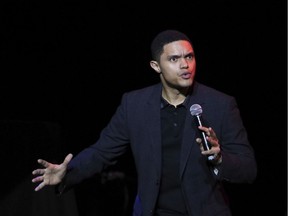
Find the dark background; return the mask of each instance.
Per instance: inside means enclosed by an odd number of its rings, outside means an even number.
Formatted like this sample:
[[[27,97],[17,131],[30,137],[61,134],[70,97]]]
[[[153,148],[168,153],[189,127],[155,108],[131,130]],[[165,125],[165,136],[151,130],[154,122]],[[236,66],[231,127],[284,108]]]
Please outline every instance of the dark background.
[[[158,77],[149,66],[150,55],[149,50],[150,42],[157,33],[167,28],[174,28],[184,32],[191,37],[196,54],[197,66],[197,80],[236,97],[251,143],[255,150],[259,168],[258,179],[251,185],[227,185],[234,215],[287,215],[287,53],[287,2],[278,0],[268,2],[264,1],[185,1],[158,3],[93,2],[75,1],[22,1],[1,1],[0,99],[1,103],[0,122],[0,150],[1,176],[0,209],[2,216],[22,215],[24,211],[28,215],[77,215],[81,216],[96,215],[129,215],[135,192],[135,171],[129,153],[121,158],[119,166],[112,167],[107,173],[114,171],[124,173],[124,178],[114,175],[115,179],[107,180],[106,176],[98,176],[86,181],[61,198],[54,195],[53,189],[49,188],[37,193],[32,191],[35,186],[31,182],[31,171],[37,167],[36,160],[40,157],[59,164],[69,152],[75,154],[98,139],[100,131],[107,123],[117,107],[124,92],[146,86],[158,82]],[[124,204],[125,210],[121,210]]]

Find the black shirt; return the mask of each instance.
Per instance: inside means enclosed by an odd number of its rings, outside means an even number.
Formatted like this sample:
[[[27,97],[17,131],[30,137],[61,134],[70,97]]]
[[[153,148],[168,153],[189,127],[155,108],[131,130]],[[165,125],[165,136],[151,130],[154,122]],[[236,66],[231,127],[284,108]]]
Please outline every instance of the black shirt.
[[[162,173],[160,189],[159,198],[158,196],[157,212],[177,213],[184,214],[187,212],[186,209],[182,191],[181,186],[179,170],[180,162],[181,145],[182,141],[182,135],[183,127],[187,110],[185,103],[180,104],[175,107],[162,98],[161,111],[162,154]]]

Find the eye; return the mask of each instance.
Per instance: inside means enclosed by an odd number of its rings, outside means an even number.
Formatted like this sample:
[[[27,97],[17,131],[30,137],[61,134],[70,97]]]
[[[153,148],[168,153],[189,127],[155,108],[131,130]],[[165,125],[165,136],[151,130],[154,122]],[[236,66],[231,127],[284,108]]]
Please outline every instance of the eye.
[[[176,56],[171,56],[169,59],[170,62],[178,62],[176,61],[180,58]]]
[[[186,58],[187,59],[192,60],[194,58],[194,54],[190,53],[192,54],[187,55]]]

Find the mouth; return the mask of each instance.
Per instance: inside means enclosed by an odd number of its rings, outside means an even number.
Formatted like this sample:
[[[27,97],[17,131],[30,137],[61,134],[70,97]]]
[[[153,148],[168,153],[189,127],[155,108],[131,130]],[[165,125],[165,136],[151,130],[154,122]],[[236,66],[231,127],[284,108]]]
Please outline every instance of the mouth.
[[[188,72],[184,72],[186,73],[183,73],[179,76],[182,77],[183,79],[187,79],[191,78],[192,74],[193,73]]]

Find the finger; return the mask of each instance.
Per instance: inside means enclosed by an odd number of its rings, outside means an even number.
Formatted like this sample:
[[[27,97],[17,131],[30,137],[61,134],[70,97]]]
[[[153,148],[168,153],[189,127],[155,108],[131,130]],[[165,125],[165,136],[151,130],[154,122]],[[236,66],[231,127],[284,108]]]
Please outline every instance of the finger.
[[[217,137],[215,132],[210,126],[208,130],[209,130],[210,137],[218,138]]]
[[[37,169],[33,171],[32,174],[35,175],[40,175],[45,173],[45,169]]]
[[[203,126],[198,126],[198,130],[199,128],[200,130],[205,132],[206,134],[208,132],[208,128]]]
[[[47,168],[48,167],[50,163],[42,159],[38,159],[37,162],[41,165]]]
[[[200,147],[200,151],[203,152],[204,150],[204,148],[201,142]]]
[[[211,144],[211,145],[215,147],[219,146],[217,137],[207,137],[207,139]]]
[[[196,141],[198,143],[200,147],[201,152],[204,151],[203,144],[202,143],[202,139],[201,138],[197,138]]]
[[[43,182],[41,183],[33,190],[37,191],[41,190],[46,184],[44,183],[46,182]]]
[[[44,180],[44,177],[42,176],[38,176],[32,179],[32,181],[33,183],[40,182]]]
[[[205,132],[208,137],[211,136],[211,132],[210,128],[207,128],[205,131]]]
[[[73,156],[70,152],[65,158],[63,162],[64,165],[66,165],[70,162],[73,157]]]

